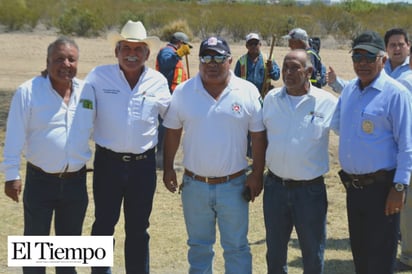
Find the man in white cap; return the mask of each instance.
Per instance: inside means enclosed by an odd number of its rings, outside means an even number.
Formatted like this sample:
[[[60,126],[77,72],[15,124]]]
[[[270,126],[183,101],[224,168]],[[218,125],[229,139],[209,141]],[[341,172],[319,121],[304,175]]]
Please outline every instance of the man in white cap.
[[[167,109],[171,98],[166,78],[160,73],[150,68],[145,65],[151,51],[156,51],[160,40],[156,37],[148,37],[145,28],[141,22],[134,22],[129,20],[124,26],[120,33],[113,33],[109,37],[115,47],[115,55],[118,60],[118,64],[106,65],[96,67],[88,74],[86,81],[93,86],[96,96],[96,117],[94,133],[96,148],[94,164],[93,190],[95,205],[95,219],[92,229],[92,235],[113,235],[115,226],[119,219],[122,201],[125,221],[125,257],[126,273],[130,274],[139,273],[149,273],[149,236],[147,231],[156,183],[155,147],[157,143],[158,115],[163,116]],[[111,273],[110,267],[93,267],[91,273]]]
[[[241,56],[238,60],[235,67],[234,71],[235,75],[248,81],[254,84],[258,89],[263,97],[271,88],[271,80],[278,80],[280,77],[280,69],[279,67],[273,58],[269,60],[263,57],[260,49],[261,45],[261,39],[257,33],[249,33],[246,37],[246,43],[247,53]],[[251,144],[250,135],[248,135],[248,139],[247,156],[251,158]]]
[[[172,36],[168,44],[163,48],[159,52],[156,59],[156,69],[160,72],[167,78],[170,92],[172,94],[177,85],[187,80],[188,78],[188,74],[185,69],[182,57],[190,54],[190,50],[192,46],[189,42],[189,38],[185,33],[181,32],[175,32]],[[156,155],[157,163],[157,168],[162,169],[163,163],[163,144],[164,128],[162,124],[162,120],[163,119],[159,118],[159,132],[158,136],[159,141],[157,147]]]
[[[310,46],[309,41],[309,37],[307,33],[304,29],[300,28],[294,28],[286,35],[282,37],[289,40],[288,41],[289,46],[292,50],[297,49],[305,49],[309,55],[313,66],[313,70],[312,75],[310,80],[313,86],[320,88],[326,85],[326,67],[322,64],[321,59],[318,53]]]
[[[270,84],[271,80],[278,80],[280,77],[280,69],[273,58],[269,60],[263,57],[260,49],[261,47],[261,39],[257,33],[249,33],[246,37],[246,43],[247,53],[241,56],[238,60],[236,64],[234,72],[236,76],[240,77],[249,81],[253,83],[258,89],[262,93],[264,86],[265,74],[267,74],[266,80]],[[266,89],[265,93],[268,91]]]

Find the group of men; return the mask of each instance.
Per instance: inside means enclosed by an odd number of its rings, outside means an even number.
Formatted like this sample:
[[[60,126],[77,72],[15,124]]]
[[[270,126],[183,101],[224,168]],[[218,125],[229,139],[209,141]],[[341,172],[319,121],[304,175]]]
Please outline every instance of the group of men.
[[[308,44],[308,36],[303,29],[293,29],[286,37],[292,50],[284,58],[281,69],[284,86],[268,91],[262,103],[261,90],[269,79],[280,79],[280,68],[273,59],[264,58],[259,49],[261,41],[258,34],[252,33],[246,37],[247,54],[239,59],[233,72],[230,68],[233,57],[227,41],[220,37],[211,36],[201,42],[199,52],[199,73],[189,80],[181,59],[191,51],[187,34],[179,32],[174,34],[168,45],[159,52],[156,62],[157,71],[146,66],[149,55],[157,49],[160,39],[148,36],[142,22],[127,21],[120,32],[109,35],[118,64],[98,66],[89,73],[84,81],[75,78],[80,49],[74,41],[63,37],[50,44],[47,53],[47,68],[45,72],[20,86],[13,97],[8,118],[4,157],[6,179],[5,190],[7,196],[18,202],[22,186],[19,173],[21,152],[25,154],[27,166],[23,199],[24,209],[24,235],[48,235],[53,214],[55,214],[55,235],[80,235],[88,201],[86,185],[86,163],[92,155],[87,141],[92,135],[96,145],[94,161],[93,188],[95,207],[92,235],[113,235],[123,205],[125,221],[125,258],[126,274],[149,273],[149,221],[156,184],[156,145],[163,143],[163,182],[170,192],[181,192],[184,218],[188,237],[189,273],[212,273],[217,224],[219,228],[225,263],[225,273],[252,273],[252,256],[247,238],[249,201],[254,201],[264,189],[263,210],[266,232],[268,273],[287,273],[287,250],[292,228],[296,229],[302,253],[304,273],[323,273],[326,235],[327,194],[323,175],[328,171],[328,141],[331,128],[340,134],[339,155],[342,168],[340,174],[347,191],[347,204],[350,238],[356,273],[393,273],[395,266],[400,214],[403,208],[412,165],[412,106],[408,89],[382,71],[386,60],[384,40],[375,32],[364,32],[354,39],[352,47],[352,61],[357,78],[346,85],[338,99],[320,88],[326,84],[324,71]],[[174,165],[175,157],[182,138],[184,177],[179,184]],[[24,273],[46,273],[42,267],[23,267]],[[56,273],[77,273],[73,267],[56,267]],[[110,267],[92,267],[92,273],[111,273]],[[250,136],[250,157],[253,163],[248,174],[248,136]],[[164,129],[163,142],[157,135]],[[159,119],[165,128],[159,129]]]

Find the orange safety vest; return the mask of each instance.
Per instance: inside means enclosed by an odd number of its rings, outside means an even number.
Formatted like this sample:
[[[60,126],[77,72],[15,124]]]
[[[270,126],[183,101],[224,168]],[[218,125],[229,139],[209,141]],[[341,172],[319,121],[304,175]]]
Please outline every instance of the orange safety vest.
[[[179,58],[179,59],[175,66],[172,82],[170,89],[173,92],[177,85],[183,82],[188,79],[188,77],[184,67],[183,61]],[[156,70],[158,71],[160,70],[159,67],[157,59],[156,60]],[[174,47],[170,46],[165,46],[171,48],[175,53],[176,51],[176,49]]]

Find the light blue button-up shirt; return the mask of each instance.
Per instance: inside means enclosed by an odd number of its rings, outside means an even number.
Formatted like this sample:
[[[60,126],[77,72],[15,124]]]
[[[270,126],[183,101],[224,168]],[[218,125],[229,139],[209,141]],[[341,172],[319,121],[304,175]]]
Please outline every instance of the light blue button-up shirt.
[[[384,69],[387,74],[391,77],[395,79],[399,78],[400,75],[404,72],[408,71],[409,69],[409,57],[407,57],[402,64],[396,67],[392,70],[391,64],[391,60],[389,59],[385,62]]]
[[[344,89],[339,99],[337,108],[332,123],[332,128],[340,135],[339,146],[339,158],[342,169],[351,174],[365,174],[374,172],[382,169],[387,170],[396,169],[394,182],[409,184],[412,167],[412,110],[410,97],[405,87],[382,71],[379,76],[368,86],[361,90],[359,84],[359,79],[350,82]]]

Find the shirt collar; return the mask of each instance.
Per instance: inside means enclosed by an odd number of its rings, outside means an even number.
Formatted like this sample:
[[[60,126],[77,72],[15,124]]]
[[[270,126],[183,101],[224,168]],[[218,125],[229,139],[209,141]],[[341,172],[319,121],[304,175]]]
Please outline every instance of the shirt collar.
[[[381,71],[375,78],[371,83],[362,90],[360,86],[360,81],[359,77],[356,81],[356,86],[359,91],[364,91],[370,88],[380,91],[382,91],[384,86],[386,82],[386,79],[389,78],[389,77],[383,68]]]

